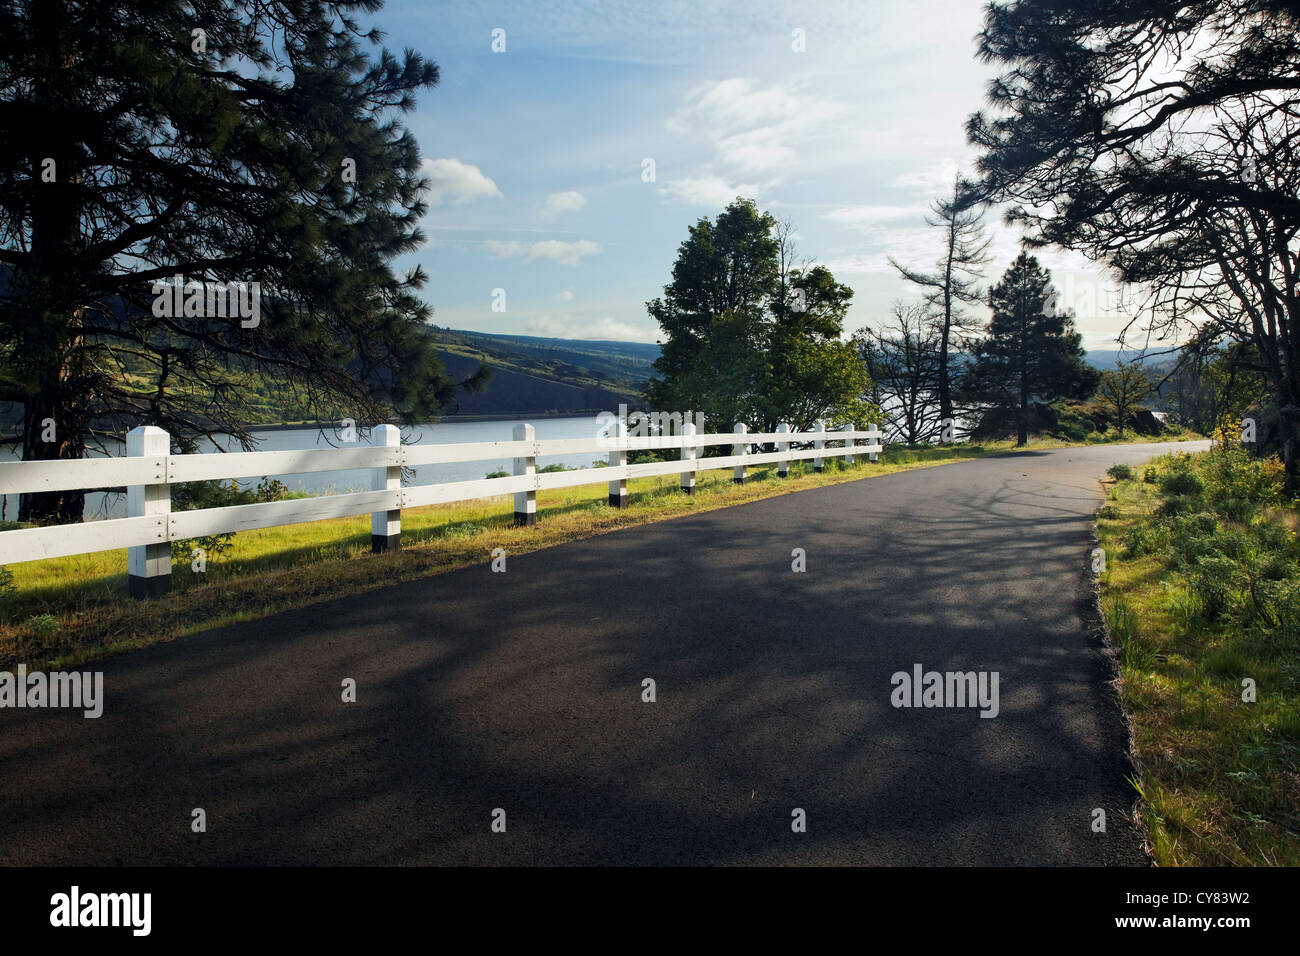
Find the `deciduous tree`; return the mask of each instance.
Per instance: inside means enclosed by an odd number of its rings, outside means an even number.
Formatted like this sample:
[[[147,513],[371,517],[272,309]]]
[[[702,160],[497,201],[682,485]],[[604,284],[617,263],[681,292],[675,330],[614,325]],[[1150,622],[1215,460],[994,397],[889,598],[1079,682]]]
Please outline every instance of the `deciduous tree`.
[[[752,200],[738,198],[713,220],[705,216],[688,228],[663,296],[647,303],[647,309],[666,335],[655,367],[658,377],[647,384],[647,401],[659,410],[702,410],[711,427],[726,429],[741,421],[756,430],[773,431],[779,422],[789,422],[798,430],[806,429],[819,418],[861,421],[868,408],[861,398],[869,383],[855,349],[839,339],[852,290],[836,281],[828,269],[805,262],[797,265],[789,228],[759,210]]]

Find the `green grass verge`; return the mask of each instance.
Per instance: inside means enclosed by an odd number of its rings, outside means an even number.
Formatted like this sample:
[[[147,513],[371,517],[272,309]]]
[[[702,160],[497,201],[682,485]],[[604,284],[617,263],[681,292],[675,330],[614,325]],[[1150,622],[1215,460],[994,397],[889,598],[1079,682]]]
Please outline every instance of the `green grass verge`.
[[[1278,467],[1250,459],[1244,452],[1219,450],[1202,455],[1169,455],[1115,483],[1098,517],[1098,537],[1107,559],[1100,587],[1101,606],[1120,669],[1119,692],[1131,722],[1138,778],[1134,783],[1151,853],[1158,865],[1300,865],[1300,546],[1295,535],[1300,513],[1281,499]],[[1254,701],[1244,700],[1250,680],[1254,682]]]

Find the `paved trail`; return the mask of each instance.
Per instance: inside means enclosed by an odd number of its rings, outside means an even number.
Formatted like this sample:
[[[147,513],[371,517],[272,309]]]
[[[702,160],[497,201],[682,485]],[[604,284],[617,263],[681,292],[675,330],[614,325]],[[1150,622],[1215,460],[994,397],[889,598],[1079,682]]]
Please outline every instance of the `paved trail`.
[[[484,565],[214,631],[103,661],[106,705],[98,721],[65,711],[0,710],[0,864],[1143,864],[1139,840],[1124,819],[1135,797],[1125,780],[1127,732],[1107,680],[1110,667],[1088,622],[1090,529],[1105,468],[1117,461],[1138,463],[1172,446],[1128,445],[1024,453],[836,485],[625,531],[510,559],[504,575]],[[983,720],[976,709],[894,709],[890,676],[916,664],[928,670],[999,672],[999,715]],[[357,680],[358,703],[340,702],[341,681]],[[206,809],[207,833],[191,833],[191,810]],[[1096,806],[1109,814],[1106,834],[1089,829]],[[807,551],[807,573],[791,572],[793,548]],[[806,811],[807,833],[792,833],[792,808]],[[506,833],[490,831],[494,808],[506,810]],[[641,702],[645,677],[656,680],[657,702]]]

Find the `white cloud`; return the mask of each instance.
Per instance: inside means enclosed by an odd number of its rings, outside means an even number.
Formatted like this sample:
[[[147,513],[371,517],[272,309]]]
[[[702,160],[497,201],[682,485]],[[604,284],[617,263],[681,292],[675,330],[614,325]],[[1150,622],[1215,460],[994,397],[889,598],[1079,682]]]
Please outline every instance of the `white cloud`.
[[[432,205],[441,205],[446,202],[461,205],[482,199],[501,198],[502,194],[494,181],[482,173],[478,167],[454,158],[424,159],[421,163],[421,172],[430,184],[426,199]]]
[[[542,213],[547,216],[575,212],[585,207],[587,199],[580,193],[573,190],[563,192],[553,193],[548,196],[543,206]]]
[[[884,272],[892,272],[887,263],[884,256],[879,254],[870,256],[855,254],[827,261],[824,265],[834,274],[870,274]]]
[[[862,237],[855,241],[853,251],[833,258],[825,264],[832,272],[854,274],[897,274],[887,260],[891,256],[904,264],[929,269],[940,254],[941,232],[927,226],[924,220],[928,210],[920,206],[858,204],[838,207],[823,215],[821,219],[838,224]]]
[[[585,337],[603,340],[618,340],[648,342],[654,342],[659,332],[657,328],[646,326],[640,326],[620,321],[610,317],[603,317],[596,320],[587,333]]]
[[[491,252],[499,258],[523,256],[525,262],[540,260],[552,261],[567,265],[576,265],[586,256],[598,254],[602,251],[597,243],[589,240],[580,240],[569,242],[558,240],[546,240],[528,243],[517,240],[503,241],[489,240],[484,243]]]
[[[530,318],[526,325],[527,334],[561,338],[646,342],[655,342],[659,333],[656,327],[649,323],[637,324],[622,321],[610,316],[602,316],[595,319],[576,318],[570,314],[543,314]]]
[[[839,207],[826,214],[822,218],[868,234],[877,234],[885,223],[922,222],[929,211],[923,207],[907,207],[901,206],[860,204]]]
[[[720,211],[738,196],[756,198],[764,188],[754,183],[740,183],[733,186],[727,179],[717,176],[696,177],[673,181],[659,189],[660,195],[671,201],[683,202],[692,205],[709,207]]]
[[[756,78],[735,77],[696,88],[686,106],[667,123],[671,130],[684,133],[697,129],[713,143],[719,163],[743,173],[763,173],[792,172],[807,166],[807,157],[818,154],[820,144],[825,144],[842,132],[837,119],[845,113],[845,106],[835,100],[808,92],[807,78],[794,78],[779,86],[762,87]]]
[[[556,301],[568,303],[574,300],[574,294],[571,290],[567,289],[555,295],[554,298]]]
[[[945,197],[950,195],[959,168],[957,162],[949,157],[911,167],[897,175],[888,183],[892,187],[914,191],[926,196]],[[968,169],[966,175],[972,175]]]
[[[568,265],[577,265],[584,256],[600,254],[599,244],[589,240],[580,240],[573,242],[557,240],[546,240],[534,243],[526,256],[524,261],[549,260]]]

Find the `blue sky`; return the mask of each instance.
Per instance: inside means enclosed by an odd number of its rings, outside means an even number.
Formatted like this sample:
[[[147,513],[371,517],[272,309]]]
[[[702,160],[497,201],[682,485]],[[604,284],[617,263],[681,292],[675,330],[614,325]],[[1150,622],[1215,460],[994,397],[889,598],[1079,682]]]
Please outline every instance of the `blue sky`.
[[[923,223],[929,205],[973,159],[962,124],[981,104],[992,69],[973,57],[983,6],[974,0],[870,0],[806,3],[430,2],[426,0],[391,0],[375,17],[390,48],[413,47],[440,66],[442,80],[404,120],[418,138],[431,182],[424,248],[398,266],[420,261],[430,278],[424,290],[439,325],[480,331],[654,342],[659,334],[643,303],[660,294],[688,225],[719,212],[738,193],[794,224],[800,253],[826,265],[857,292],[845,332],[884,321],[892,300],[916,297],[884,261],[889,254],[913,266],[930,267],[940,251],[940,236]],[[1043,255],[1091,348],[1110,348],[1122,322],[1113,307],[1113,288],[1083,260],[1060,254]],[[1018,236],[989,215],[997,256],[987,271],[993,279],[1017,253]],[[505,312],[492,312],[493,289],[505,289]],[[493,30],[504,30],[505,52],[492,52]],[[645,159],[654,159],[655,182],[642,181]],[[796,52],[795,30],[803,30],[804,51]]]

